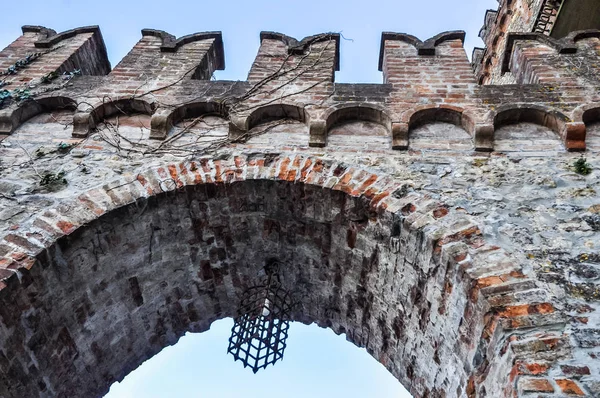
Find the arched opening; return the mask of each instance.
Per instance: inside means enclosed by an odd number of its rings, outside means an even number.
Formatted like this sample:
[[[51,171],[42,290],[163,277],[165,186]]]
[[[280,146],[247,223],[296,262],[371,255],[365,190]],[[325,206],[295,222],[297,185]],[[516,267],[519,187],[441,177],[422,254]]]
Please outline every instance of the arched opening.
[[[151,114],[145,111],[141,112],[139,107],[120,106],[116,105],[113,112],[108,113],[101,118],[96,123],[96,127],[86,148],[90,148],[91,150],[108,149],[117,153],[126,154],[134,159],[142,156],[142,154],[153,151],[158,146],[154,142],[150,140]]]
[[[469,151],[473,149],[472,139],[468,132],[463,127],[465,123],[463,113],[454,109],[444,108],[430,108],[420,110],[412,114],[409,120],[409,149],[421,151]]]
[[[565,150],[564,145],[560,137],[561,130],[565,124],[566,117],[561,114],[532,106],[526,107],[518,107],[504,110],[497,113],[494,119],[494,150],[501,152],[517,152],[534,154],[543,152],[547,155],[550,152],[560,152]]]
[[[279,166],[281,181],[249,180],[224,184],[182,185],[171,166],[154,176],[140,176],[137,181],[157,186],[160,193],[114,209],[76,230],[66,222],[58,225],[71,233],[38,253],[37,262],[29,269],[19,268],[19,276],[3,281],[8,285],[0,291],[1,346],[0,371],[11,374],[10,382],[0,379],[0,392],[7,397],[47,395],[96,396],[166,346],[174,344],[185,332],[204,332],[214,320],[235,315],[239,294],[259,278],[267,257],[276,257],[283,265],[280,276],[286,289],[294,294],[298,302],[293,312],[293,320],[329,328],[366,350],[404,384],[415,397],[435,396],[446,390],[459,397],[466,391],[470,373],[485,354],[485,342],[479,341],[485,308],[476,298],[470,300],[473,283],[457,265],[457,248],[442,251],[442,244],[453,246],[462,239],[471,244],[474,232],[463,232],[438,242],[426,231],[371,205],[382,199],[344,194],[345,176],[355,173],[338,165],[332,173],[339,176],[341,186],[323,190],[323,186],[284,181],[290,178],[283,164]],[[115,201],[127,203],[126,187],[117,187],[106,192]],[[84,214],[98,207],[80,196]],[[448,212],[432,208],[434,218],[441,221]],[[401,214],[415,214],[415,205],[407,204]],[[204,168],[204,164],[191,164],[190,170]],[[195,180],[188,170],[180,177]],[[231,180],[218,171],[214,178]],[[322,163],[312,170],[323,169]]]
[[[170,124],[175,125],[186,119],[192,119],[207,116],[217,116],[226,119],[228,116],[228,110],[222,103],[210,102],[195,102],[186,104],[177,108],[170,113],[168,117],[169,117]]]
[[[287,147],[307,147],[309,130],[307,125],[310,119],[308,114],[302,107],[294,105],[282,103],[268,105],[259,107],[251,113],[247,120],[248,132],[249,138],[248,143],[256,147],[260,147],[271,148],[283,145]],[[284,134],[285,140],[281,141]]]
[[[201,333],[187,333],[173,347],[167,347],[132,372],[121,382],[114,383],[105,398],[120,398],[139,397],[150,398],[198,396],[205,397],[238,397],[242,396],[272,398],[284,396],[288,398],[321,397],[354,397],[413,398],[390,373],[364,350],[348,343],[343,335],[337,335],[330,330],[293,321],[290,326],[290,333],[284,359],[275,366],[255,374],[238,362],[234,362],[232,356],[224,354],[233,322],[231,318],[213,322],[208,331]]]
[[[586,126],[586,150],[594,152],[600,152],[600,105],[598,107],[586,110],[582,115],[582,119]]]
[[[352,151],[373,151],[391,147],[391,119],[383,110],[368,106],[355,106],[336,109],[326,117],[327,145],[336,149]]]

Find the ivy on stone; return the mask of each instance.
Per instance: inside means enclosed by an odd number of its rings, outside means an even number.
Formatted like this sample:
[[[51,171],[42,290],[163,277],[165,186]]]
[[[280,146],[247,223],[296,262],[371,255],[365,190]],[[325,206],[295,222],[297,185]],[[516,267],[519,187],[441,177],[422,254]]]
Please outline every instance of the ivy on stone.
[[[573,167],[575,173],[582,175],[588,175],[590,174],[592,170],[592,166],[588,163],[587,164],[587,159],[583,157],[581,157],[574,162]]]
[[[13,75],[17,73],[21,69],[25,68],[34,61],[44,53],[39,52],[35,52],[37,53],[28,54],[23,58],[17,61],[12,65],[8,67],[5,71],[0,71],[0,76],[5,75]]]

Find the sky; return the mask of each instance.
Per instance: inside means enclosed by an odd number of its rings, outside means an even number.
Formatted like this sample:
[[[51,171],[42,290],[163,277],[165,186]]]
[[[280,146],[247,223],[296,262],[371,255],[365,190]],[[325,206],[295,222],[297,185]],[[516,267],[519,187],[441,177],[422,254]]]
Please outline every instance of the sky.
[[[260,0],[256,1],[156,0],[20,0],[16,1],[4,0],[0,11],[0,48],[4,48],[21,34],[21,25],[43,25],[59,32],[81,26],[100,25],[111,63],[114,67],[141,37],[140,29],[151,28],[164,30],[178,37],[192,33],[206,31],[223,31],[226,70],[217,73],[216,78],[223,80],[245,80],[258,48],[260,31],[277,31],[299,39],[314,34],[328,32],[340,32],[347,40],[341,40],[341,69],[336,75],[336,81],[350,83],[381,83],[383,75],[377,70],[381,32],[386,31],[412,34],[424,40],[446,30],[465,30],[467,34],[465,46],[470,57],[473,46],[483,45],[477,35],[482,25],[486,9],[498,9],[498,0],[392,0],[363,1],[351,0]]]
[[[168,397],[211,398],[360,398],[407,398],[411,397],[390,373],[364,350],[358,348],[346,341],[344,335],[338,336],[330,330],[298,323],[292,323],[283,360],[254,374],[239,361],[235,361],[231,355],[226,353],[230,331],[233,324],[232,318],[213,322],[210,331],[198,334],[187,334],[175,345],[164,349],[125,378],[123,382],[114,384],[106,398],[164,398]]]
[[[100,25],[111,63],[114,67],[141,37],[140,29],[151,28],[164,30],[178,37],[192,33],[206,31],[223,31],[226,70],[215,73],[219,80],[245,80],[258,48],[260,31],[277,31],[299,39],[316,33],[337,32],[342,34],[340,69],[336,74],[336,82],[355,83],[382,83],[382,74],[377,70],[381,32],[388,31],[413,34],[423,40],[447,30],[465,30],[467,34],[465,45],[469,57],[474,46],[483,46],[478,36],[486,9],[498,9],[498,0],[394,0],[365,1],[347,0],[260,1],[100,0],[4,0],[0,12],[0,48],[4,48],[20,35],[22,25],[43,25],[59,32],[81,26]],[[176,346],[167,348],[127,376],[123,383],[114,386],[107,398],[207,397],[316,398],[410,397],[393,377],[363,349],[359,349],[332,331],[293,323],[284,361],[255,375],[225,353],[232,319],[216,322],[208,332],[184,336]]]

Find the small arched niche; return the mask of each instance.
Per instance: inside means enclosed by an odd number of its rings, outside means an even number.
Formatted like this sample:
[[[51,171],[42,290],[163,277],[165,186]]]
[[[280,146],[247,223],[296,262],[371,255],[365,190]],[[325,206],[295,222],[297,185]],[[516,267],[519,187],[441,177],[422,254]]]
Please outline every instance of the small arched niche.
[[[290,104],[278,103],[259,107],[252,112],[247,120],[248,132],[249,138],[248,143],[254,146],[263,147],[283,146],[308,147],[308,138],[309,132],[307,124],[310,118],[308,114],[303,107]]]
[[[341,150],[345,150],[358,152],[371,151],[380,151],[384,148],[391,148],[391,119],[383,110],[368,106],[354,106],[333,110],[326,119],[327,139],[327,146]]]
[[[495,116],[494,123],[494,150],[500,152],[516,152],[534,154],[541,153],[548,154],[548,152],[562,152],[566,149],[559,135],[561,129],[564,125],[566,117],[558,113],[535,107],[519,107],[501,111]]]
[[[44,153],[55,152],[59,147],[64,148],[63,144],[69,146],[77,143],[81,140],[71,138],[71,128],[76,107],[75,101],[67,97],[55,96],[28,101],[14,111],[11,116],[13,126],[18,126],[5,139],[6,144],[3,151],[2,160],[5,164],[18,163],[27,160],[27,155],[23,149],[34,157],[40,156]],[[2,135],[0,135],[0,141],[2,141]]]
[[[176,140],[178,145],[192,145],[197,144],[200,146],[209,144],[217,140],[226,139],[228,134],[228,110],[223,104],[214,102],[196,102],[194,103],[186,104],[174,110],[171,116],[170,124],[172,127],[169,132],[167,139],[172,140]]]
[[[585,111],[582,118],[586,126],[586,147],[587,151],[596,152],[600,152],[600,104],[599,106]]]
[[[37,115],[44,113],[50,113],[54,111],[70,111],[71,115],[76,108],[76,102],[70,98],[62,96],[53,96],[27,100],[14,109],[10,114],[3,118],[5,120],[0,120],[0,126],[3,122],[7,123],[7,131],[14,129]]]
[[[97,106],[92,110],[91,114],[95,121],[99,122],[112,116],[124,116],[138,114],[152,115],[157,105],[143,100],[127,98],[128,99],[121,99],[105,102]]]
[[[430,108],[417,111],[409,118],[409,149],[423,151],[469,151],[473,149],[473,145],[471,137],[467,131],[463,128],[464,122],[463,113],[453,109],[443,108]]]
[[[150,120],[156,105],[139,99],[121,99],[113,101],[106,102],[98,106],[91,112],[91,116],[102,140],[112,146],[116,146],[123,149],[130,149],[134,147],[141,141],[145,141],[149,138],[150,132]]]

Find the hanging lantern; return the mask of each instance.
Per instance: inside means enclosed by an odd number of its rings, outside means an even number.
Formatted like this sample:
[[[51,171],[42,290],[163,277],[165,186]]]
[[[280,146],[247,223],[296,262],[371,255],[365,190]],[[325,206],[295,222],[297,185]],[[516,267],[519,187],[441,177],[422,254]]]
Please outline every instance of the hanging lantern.
[[[278,274],[279,264],[275,261],[269,261],[265,267],[266,277],[260,285],[250,287],[243,293],[237,316],[234,323],[229,341],[228,353],[232,354],[235,360],[241,360],[245,367],[249,366],[255,374],[260,368],[265,368],[270,364],[274,364],[283,357],[287,339],[292,305],[291,297],[286,290],[282,288]]]

